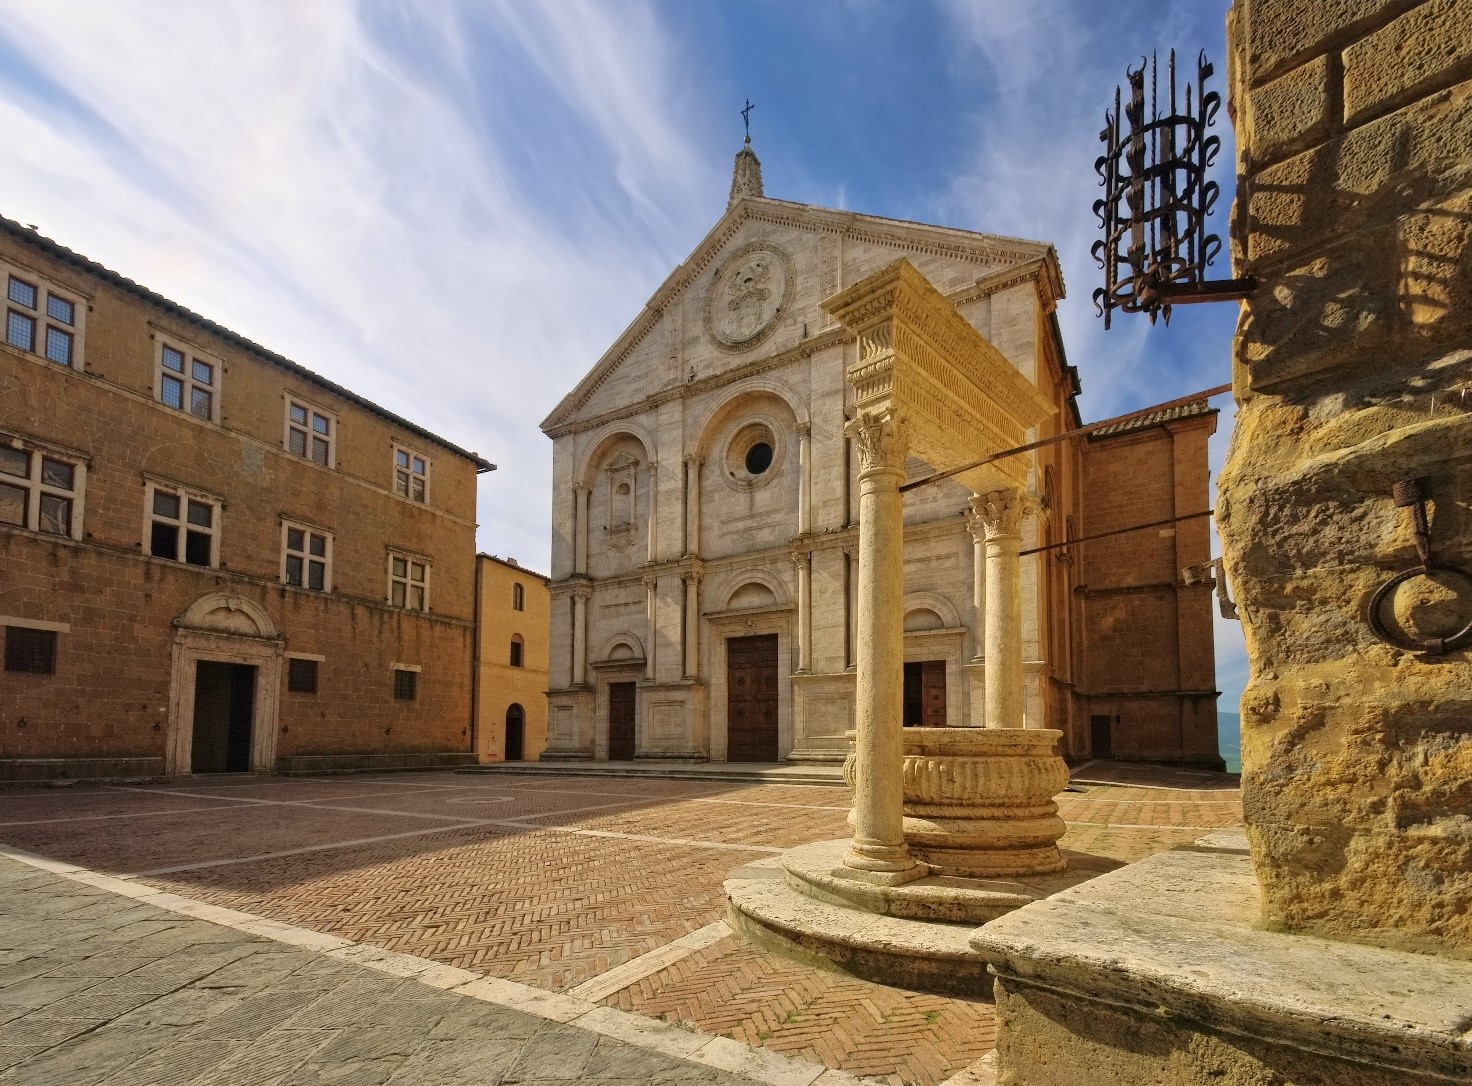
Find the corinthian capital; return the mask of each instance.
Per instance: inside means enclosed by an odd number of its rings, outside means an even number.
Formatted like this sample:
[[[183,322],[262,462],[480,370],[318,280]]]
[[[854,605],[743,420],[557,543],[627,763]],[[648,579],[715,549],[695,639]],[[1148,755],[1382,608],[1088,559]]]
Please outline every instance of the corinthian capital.
[[[976,496],[969,501],[969,518],[974,525],[979,524],[986,539],[1020,536],[1022,519],[1036,512],[1036,502],[1020,489],[1007,489]]]
[[[908,421],[891,408],[877,411],[862,411],[845,425],[844,433],[855,439],[859,455],[860,473],[883,470],[903,472],[908,449]]]

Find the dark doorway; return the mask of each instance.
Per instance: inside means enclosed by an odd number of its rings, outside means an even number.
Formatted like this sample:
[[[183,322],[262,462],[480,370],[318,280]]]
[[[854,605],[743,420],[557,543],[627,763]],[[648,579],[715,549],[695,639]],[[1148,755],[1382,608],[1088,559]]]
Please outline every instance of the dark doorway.
[[[727,639],[728,673],[727,762],[774,762],[778,760],[778,636],[768,635]]]
[[[518,704],[514,704],[507,709],[505,728],[504,758],[508,761],[523,761],[524,733],[525,718],[523,707]]]
[[[197,662],[192,737],[191,770],[196,773],[225,772],[246,772],[251,768],[250,761],[256,673],[256,666],[202,660]]]
[[[635,751],[635,682],[616,682],[609,684],[608,757],[612,761],[632,761]]]
[[[942,660],[907,662],[904,666],[904,697],[903,726],[946,727],[946,662]]]
[[[1108,715],[1094,715],[1090,717],[1091,737],[1091,752],[1093,757],[1097,759],[1112,759],[1112,726],[1114,718]]]

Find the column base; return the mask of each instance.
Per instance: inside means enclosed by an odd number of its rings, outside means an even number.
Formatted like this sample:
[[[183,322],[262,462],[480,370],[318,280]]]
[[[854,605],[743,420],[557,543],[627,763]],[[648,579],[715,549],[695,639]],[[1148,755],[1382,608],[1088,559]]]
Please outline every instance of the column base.
[[[862,843],[853,841],[845,854],[842,867],[835,874],[873,885],[898,886],[927,876],[930,872],[926,865],[915,860],[904,845],[894,846]]]

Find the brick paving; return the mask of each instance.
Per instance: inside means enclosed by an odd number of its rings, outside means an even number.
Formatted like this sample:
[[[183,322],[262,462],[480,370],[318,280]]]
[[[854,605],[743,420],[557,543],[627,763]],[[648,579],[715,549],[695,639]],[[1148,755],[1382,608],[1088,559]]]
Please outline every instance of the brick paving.
[[[731,870],[805,841],[846,836],[847,790],[840,787],[693,781],[426,773],[328,779],[217,778],[124,788],[89,786],[0,792],[0,842],[111,874],[139,873],[144,881],[190,898],[560,993],[699,931],[724,916],[723,880]],[[606,1004],[890,1082],[936,1086],[994,1046],[993,1010],[985,1003],[920,995],[798,966],[726,936],[606,996]],[[1112,780],[1058,797],[1069,828],[1063,847],[1128,862],[1240,822],[1240,795],[1230,777],[1095,766]]]

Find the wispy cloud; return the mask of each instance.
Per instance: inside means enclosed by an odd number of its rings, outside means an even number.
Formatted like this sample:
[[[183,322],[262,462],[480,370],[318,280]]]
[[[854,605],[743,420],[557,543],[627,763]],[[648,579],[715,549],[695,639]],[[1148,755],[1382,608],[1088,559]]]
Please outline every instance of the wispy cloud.
[[[21,62],[0,73],[0,123],[15,142],[0,184],[0,208],[81,251],[502,463],[482,485],[481,546],[546,564],[551,449],[535,424],[592,363],[706,224],[720,182],[683,133],[679,108],[689,67],[645,5],[575,3],[444,6],[240,0],[190,5],[1,2],[0,45]],[[529,100],[528,83],[557,92]],[[549,155],[538,172],[527,150]],[[557,133],[577,133],[557,154]]]

